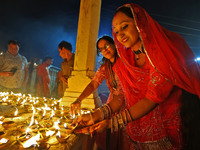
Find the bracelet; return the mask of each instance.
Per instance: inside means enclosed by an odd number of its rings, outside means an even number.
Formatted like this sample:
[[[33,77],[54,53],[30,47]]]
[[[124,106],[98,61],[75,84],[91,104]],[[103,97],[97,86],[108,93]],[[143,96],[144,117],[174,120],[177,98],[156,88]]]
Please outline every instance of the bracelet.
[[[121,124],[122,128],[125,126],[124,121],[122,116],[122,112],[120,112],[119,115],[120,116],[122,125]]]
[[[109,119],[111,120],[111,133],[113,133],[113,118]]]
[[[129,110],[127,109],[126,109],[129,116],[131,120],[132,123],[134,121],[131,115]]]
[[[126,127],[128,120],[127,122],[126,110],[126,109],[122,112],[124,112],[124,124]]]
[[[118,123],[120,129],[124,127],[124,124],[121,113],[120,113],[116,115]]]
[[[101,111],[101,117],[102,115],[101,119],[103,120],[107,118],[109,118],[110,112],[109,108],[107,107],[110,107],[105,105],[107,104],[104,105],[98,109],[102,110]]]
[[[103,113],[101,108],[97,108],[97,110],[99,110],[101,114],[101,118],[98,120],[101,121],[104,119],[104,113]]]
[[[105,105],[104,104],[101,108],[103,113],[104,113],[104,119],[109,117],[109,110],[107,106]]]
[[[109,114],[108,118],[110,118],[112,114],[110,106],[107,104],[104,105],[108,108],[109,112]]]
[[[80,99],[76,99],[76,102],[81,103],[81,100]]]
[[[113,116],[113,131],[116,132],[118,131],[118,124],[116,116]]]

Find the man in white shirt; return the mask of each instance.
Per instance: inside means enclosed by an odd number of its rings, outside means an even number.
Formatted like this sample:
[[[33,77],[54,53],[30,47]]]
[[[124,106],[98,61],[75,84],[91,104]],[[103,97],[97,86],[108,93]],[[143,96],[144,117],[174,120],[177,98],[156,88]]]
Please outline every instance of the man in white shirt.
[[[18,92],[22,92],[22,88],[25,87],[27,81],[28,75],[28,63],[26,57],[23,56],[18,53],[19,51],[19,46],[18,42],[14,40],[10,40],[8,43],[8,51],[2,55],[0,55],[0,91],[9,91]]]

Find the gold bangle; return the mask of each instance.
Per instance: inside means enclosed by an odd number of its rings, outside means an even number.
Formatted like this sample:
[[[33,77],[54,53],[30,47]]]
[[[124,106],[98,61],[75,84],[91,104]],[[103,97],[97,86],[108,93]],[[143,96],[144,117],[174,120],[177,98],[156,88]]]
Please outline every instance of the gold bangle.
[[[96,110],[99,110],[101,114],[101,118],[98,120],[100,121],[104,120],[104,113],[102,111],[101,107]]]
[[[109,112],[109,117],[107,118],[110,118],[112,114],[110,106],[107,104],[104,105],[108,108]]]
[[[124,127],[123,119],[122,118],[121,113],[120,113],[116,115],[118,123],[120,129]]]
[[[114,132],[117,132],[118,130],[118,124],[117,117],[115,116],[113,116],[113,121],[114,127],[113,125],[114,129]]]
[[[131,120],[132,123],[134,121],[131,115],[129,110],[127,109],[126,109]]]
[[[76,102],[81,103],[81,100],[80,99],[76,99]]]
[[[126,109],[123,111],[125,115],[124,116],[124,124],[126,127],[127,123],[127,118],[126,113]]]
[[[111,120],[111,133],[113,133],[113,118],[109,119]]]

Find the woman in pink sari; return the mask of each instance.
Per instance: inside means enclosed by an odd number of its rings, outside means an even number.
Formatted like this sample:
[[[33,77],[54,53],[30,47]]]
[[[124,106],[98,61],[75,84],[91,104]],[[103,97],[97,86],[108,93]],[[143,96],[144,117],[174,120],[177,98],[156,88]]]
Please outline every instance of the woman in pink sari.
[[[106,103],[108,103],[113,99],[114,95],[118,97],[118,103],[120,104],[121,108],[118,109],[120,110],[124,110],[125,106],[124,95],[122,88],[119,82],[119,80],[115,75],[112,68],[118,58],[115,45],[114,46],[114,41],[111,37],[107,36],[101,36],[103,37],[99,38],[96,44],[97,54],[101,53],[103,55],[102,64],[96,72],[94,77],[77,99],[71,104],[71,114],[75,114],[75,109],[78,108],[80,112],[81,104],[81,102],[99,87],[105,78],[108,87],[110,91],[110,93]],[[130,140],[127,133],[126,128],[123,128],[114,133],[111,134],[109,130],[100,134],[95,135],[95,140],[97,144],[99,150],[111,150],[109,149],[115,150],[119,150],[123,149],[125,150],[129,150]],[[107,121],[106,119],[105,122]]]
[[[110,122],[106,127],[113,129],[124,127],[126,124],[128,133],[134,145],[132,149],[146,150],[151,149],[156,150],[160,149],[164,150],[173,149],[199,149],[199,144],[194,144],[200,131],[198,118],[199,110],[197,110],[200,105],[199,99],[200,95],[200,74],[199,65],[194,61],[195,57],[183,38],[178,34],[168,31],[151,18],[145,10],[136,4],[128,4],[117,9],[112,23],[113,35],[120,59],[118,59],[113,68],[113,69],[121,82],[126,98],[126,105],[127,109],[123,112],[119,113],[115,118],[110,115],[106,115],[106,117],[111,117]],[[98,110],[94,111],[91,115],[84,115],[77,119],[80,124],[85,123],[88,125],[99,121],[106,112],[113,113],[117,111],[116,102],[114,100],[107,104],[109,107],[107,111],[104,107],[104,111]],[[90,132],[97,131],[101,129],[104,122],[100,122],[90,127]],[[194,125],[192,121],[188,122],[187,114],[191,114],[196,123]],[[192,109],[196,109],[197,111],[191,113]]]

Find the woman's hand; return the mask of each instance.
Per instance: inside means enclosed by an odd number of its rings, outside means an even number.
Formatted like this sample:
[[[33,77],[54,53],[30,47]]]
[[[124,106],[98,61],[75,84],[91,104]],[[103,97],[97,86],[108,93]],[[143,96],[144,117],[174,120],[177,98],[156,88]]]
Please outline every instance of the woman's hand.
[[[108,128],[110,127],[110,121],[111,120],[108,119],[104,120],[91,126],[75,130],[75,133],[80,134],[91,134],[92,137],[95,133],[100,133],[104,131]]]
[[[108,119],[106,119],[102,121],[95,124],[91,126],[89,130],[91,134],[96,133],[100,133],[104,131],[108,128],[110,128],[110,120]]]
[[[92,125],[93,123],[93,117],[92,119],[91,114],[82,114],[84,115],[79,116],[73,121],[72,126],[78,124],[78,127],[76,128],[81,128]]]
[[[81,113],[81,101],[82,100],[78,99],[71,104],[70,112],[72,116],[75,115],[76,107],[78,110],[80,115]]]

